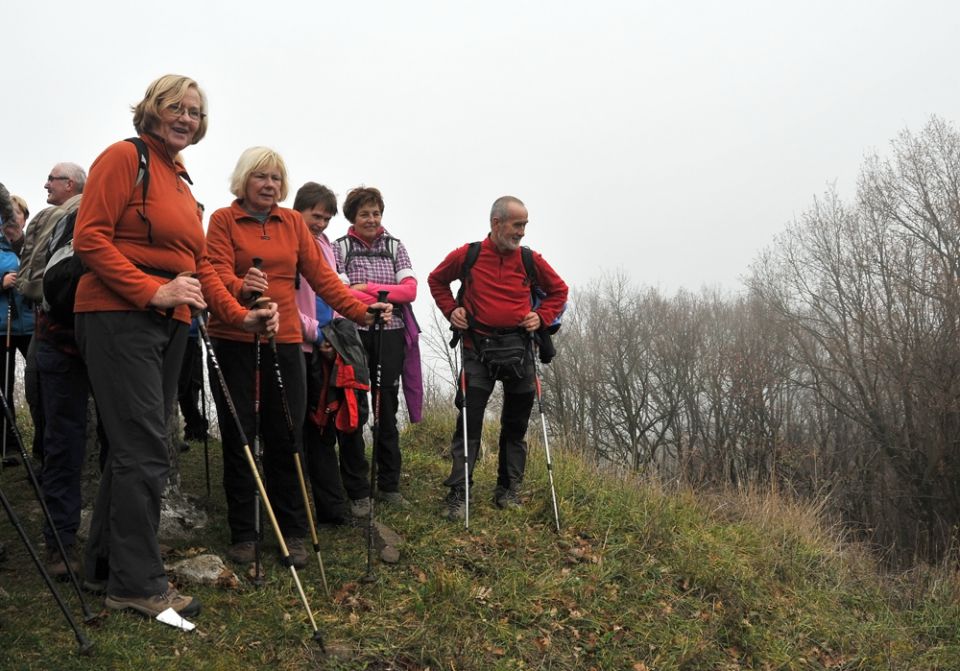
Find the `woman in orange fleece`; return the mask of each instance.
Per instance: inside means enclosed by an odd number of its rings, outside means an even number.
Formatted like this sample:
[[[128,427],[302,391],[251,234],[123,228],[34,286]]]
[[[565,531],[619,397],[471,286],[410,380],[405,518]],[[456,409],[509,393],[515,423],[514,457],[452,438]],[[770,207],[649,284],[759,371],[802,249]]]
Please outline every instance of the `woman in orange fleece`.
[[[243,330],[270,333],[278,329],[276,306],[249,312],[229,293],[208,261],[201,221],[179,152],[203,138],[207,128],[205,96],[195,81],[183,76],[167,75],[154,81],[134,109],[134,126],[147,151],[148,167],[145,175],[134,142],[122,141],[111,145],[93,162],[77,217],[73,247],[90,272],[83,274],[75,296],[76,336],[110,446],[97,497],[85,559],[85,583],[100,582],[107,576],[97,573],[108,558],[109,573],[105,587],[107,608],[132,610],[153,617],[170,607],[187,617],[201,609],[198,600],[178,593],[167,581],[157,539],[162,491],[169,475],[166,422],[175,400],[178,373],[187,341],[191,312],[209,307],[223,321]]]
[[[262,294],[277,302],[281,326],[275,338],[276,352],[294,428],[295,444],[291,445],[271,348],[261,346],[260,433],[263,437],[263,465],[268,496],[286,541],[292,563],[299,568],[307,563],[307,553],[303,539],[309,529],[291,454],[300,449],[306,406],[306,372],[300,346],[302,339],[298,308],[295,301],[298,274],[336,311],[359,324],[372,325],[374,310],[383,310],[385,321],[390,319],[393,307],[387,302],[368,306],[354,297],[324,260],[300,212],[276,205],[287,197],[289,182],[282,157],[267,147],[253,147],[243,152],[231,177],[231,192],[238,198],[229,206],[211,214],[206,241],[213,264],[227,288],[244,302]],[[256,503],[254,479],[243,456],[241,440],[220,394],[215,390],[223,447],[224,479],[232,544],[226,556],[239,564],[255,561],[257,531],[255,527]],[[240,415],[245,435],[252,438],[256,433],[255,386],[257,348],[243,331],[218,319],[212,319],[209,331],[228,386]],[[260,268],[255,267],[254,259],[260,259]]]

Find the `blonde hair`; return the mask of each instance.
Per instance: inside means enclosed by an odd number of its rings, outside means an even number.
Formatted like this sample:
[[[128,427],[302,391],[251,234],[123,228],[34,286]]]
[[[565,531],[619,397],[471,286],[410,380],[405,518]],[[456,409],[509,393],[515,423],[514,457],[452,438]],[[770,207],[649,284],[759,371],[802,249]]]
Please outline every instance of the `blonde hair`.
[[[246,149],[241,155],[231,176],[230,189],[232,194],[240,199],[244,199],[247,182],[252,173],[274,167],[278,170],[281,176],[281,184],[278,202],[285,200],[288,194],[288,180],[285,164],[279,153],[267,147],[257,146]]]
[[[196,132],[191,140],[191,144],[196,144],[205,136],[207,129],[207,98],[195,80],[184,76],[169,74],[159,78],[149,85],[141,102],[132,108],[133,114],[133,124],[136,132],[140,135],[153,130],[159,124],[162,112],[168,105],[178,105],[191,87],[197,91],[201,101],[201,118]]]
[[[29,210],[26,201],[21,197],[17,195],[11,195],[11,200],[19,209],[22,212],[25,223],[29,218]]]

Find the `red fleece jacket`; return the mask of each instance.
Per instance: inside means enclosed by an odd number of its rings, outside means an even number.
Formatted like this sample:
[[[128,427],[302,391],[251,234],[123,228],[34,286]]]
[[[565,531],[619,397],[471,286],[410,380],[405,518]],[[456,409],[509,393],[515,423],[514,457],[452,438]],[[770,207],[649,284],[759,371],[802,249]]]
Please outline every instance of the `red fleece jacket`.
[[[265,295],[278,304],[280,329],[275,339],[277,343],[302,343],[299,313],[296,303],[295,283],[298,271],[322,299],[347,318],[362,324],[367,306],[354,298],[335,272],[328,266],[300,213],[291,209],[275,206],[262,224],[243,209],[238,200],[228,207],[219,209],[212,214],[208,227],[207,244],[213,265],[229,291],[239,297],[245,275],[257,256],[263,260],[261,270],[266,274],[269,285]],[[209,335],[235,341],[247,341],[250,337],[246,332],[215,319],[210,319]]]
[[[479,254],[472,268],[464,297],[464,306],[469,314],[480,323],[495,328],[516,328],[524,316],[531,311],[530,289],[519,249],[503,253],[487,238],[482,241]],[[460,279],[469,244],[452,251],[429,275],[428,284],[437,306],[447,318],[457,305],[449,284]],[[547,295],[536,310],[543,324],[549,325],[561,311],[567,299],[568,287],[538,252],[532,252],[538,285]]]
[[[146,273],[137,266],[155,269],[174,275],[184,272],[198,273],[206,300],[212,312],[231,324],[240,324],[247,312],[226,290],[207,259],[203,232],[196,201],[183,177],[187,175],[182,164],[170,158],[161,140],[149,135],[143,135],[149,154],[149,181],[147,201],[144,206],[142,186],[135,184],[138,171],[137,149],[131,142],[120,141],[107,148],[92,165],[78,213],[74,234],[74,249],[91,272],[83,274],[77,289],[75,312],[149,310],[148,303],[161,285],[170,280]],[[191,321],[190,308],[182,304],[174,311],[174,318],[187,323]],[[148,227],[137,211],[143,211],[151,223]]]

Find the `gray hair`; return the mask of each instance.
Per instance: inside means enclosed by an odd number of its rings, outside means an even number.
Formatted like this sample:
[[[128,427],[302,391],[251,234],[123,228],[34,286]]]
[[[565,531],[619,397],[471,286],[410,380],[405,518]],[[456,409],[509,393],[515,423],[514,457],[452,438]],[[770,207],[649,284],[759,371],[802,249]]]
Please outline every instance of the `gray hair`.
[[[490,214],[490,221],[492,222],[495,217],[501,221],[503,221],[507,216],[508,208],[510,204],[517,204],[523,207],[525,207],[524,203],[519,199],[515,197],[507,195],[508,196],[502,196],[494,201]]]
[[[80,166],[74,163],[64,162],[57,165],[65,174],[63,175],[70,179],[75,185],[77,193],[82,193],[87,176],[85,170]]]

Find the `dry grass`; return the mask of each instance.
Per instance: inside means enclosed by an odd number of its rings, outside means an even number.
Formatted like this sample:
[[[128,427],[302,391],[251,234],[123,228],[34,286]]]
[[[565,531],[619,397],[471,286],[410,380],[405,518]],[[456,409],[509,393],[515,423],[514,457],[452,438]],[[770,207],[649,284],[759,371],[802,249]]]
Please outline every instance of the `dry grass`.
[[[405,436],[404,489],[415,505],[409,510],[381,510],[381,517],[408,539],[399,565],[378,567],[378,582],[368,586],[357,581],[364,571],[363,533],[353,528],[323,534],[324,555],[334,596],[324,596],[313,565],[301,575],[331,654],[324,657],[309,639],[309,628],[286,571],[268,560],[266,586],[232,591],[204,588],[193,590],[206,604],[197,632],[186,634],[124,614],[107,614],[89,631],[98,648],[94,660],[77,658],[72,636],[5,524],[0,535],[12,557],[0,567],[0,632],[0,667],[14,669],[380,669],[413,670],[558,669],[958,669],[960,646],[957,576],[939,567],[894,577],[882,575],[860,552],[850,552],[837,528],[822,521],[822,506],[759,490],[716,494],[672,490],[632,477],[610,478],[555,444],[554,461],[563,528],[555,534],[542,450],[532,444],[522,511],[498,511],[491,504],[496,459],[485,458],[477,475],[470,532],[441,518],[441,482],[449,466],[440,458],[453,427],[450,414],[430,419]],[[190,543],[221,551],[226,547],[222,496],[217,492],[207,506],[216,526]],[[40,526],[21,479],[3,473],[3,490],[14,493],[35,531]],[[199,494],[203,480],[199,450],[193,450],[184,462],[186,486]]]

